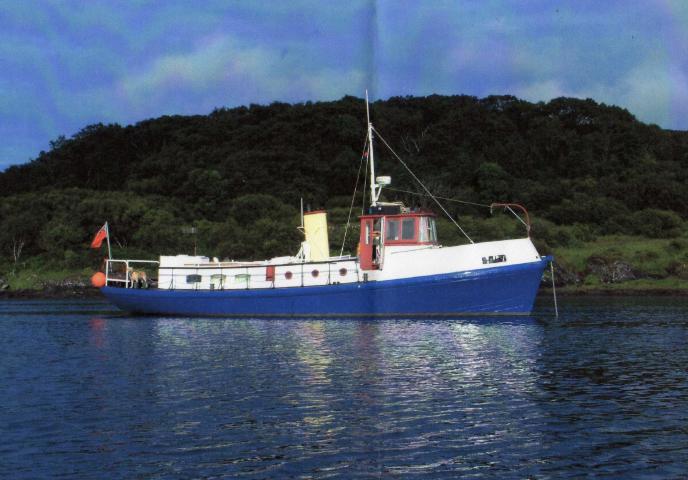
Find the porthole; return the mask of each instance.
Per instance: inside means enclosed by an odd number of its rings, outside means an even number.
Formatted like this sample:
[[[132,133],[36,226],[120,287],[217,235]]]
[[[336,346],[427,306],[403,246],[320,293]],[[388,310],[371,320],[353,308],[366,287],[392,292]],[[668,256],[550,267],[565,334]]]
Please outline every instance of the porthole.
[[[345,277],[347,273],[347,269],[345,268],[341,268],[339,271],[340,276]]]
[[[312,277],[317,278],[319,275],[319,271],[316,269],[314,269],[311,273]]]
[[[284,275],[286,280],[288,280],[292,279],[293,275],[291,271],[286,271]]]

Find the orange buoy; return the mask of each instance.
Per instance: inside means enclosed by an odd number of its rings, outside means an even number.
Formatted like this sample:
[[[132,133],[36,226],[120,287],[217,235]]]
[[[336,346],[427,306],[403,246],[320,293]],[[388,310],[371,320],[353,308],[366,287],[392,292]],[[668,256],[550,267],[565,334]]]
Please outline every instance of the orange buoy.
[[[106,278],[104,273],[102,272],[96,272],[91,278],[91,283],[94,287],[99,288],[104,287],[106,283]]]

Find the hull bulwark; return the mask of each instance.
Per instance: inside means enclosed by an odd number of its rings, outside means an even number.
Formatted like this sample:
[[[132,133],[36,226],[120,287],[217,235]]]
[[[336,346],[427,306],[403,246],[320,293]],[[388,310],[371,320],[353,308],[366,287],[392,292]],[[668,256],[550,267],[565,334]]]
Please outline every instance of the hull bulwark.
[[[102,288],[103,294],[120,309],[134,313],[164,315],[261,317],[348,316],[408,316],[492,314],[527,314],[531,312],[547,259],[525,264],[404,279],[305,287],[237,290],[186,290]]]

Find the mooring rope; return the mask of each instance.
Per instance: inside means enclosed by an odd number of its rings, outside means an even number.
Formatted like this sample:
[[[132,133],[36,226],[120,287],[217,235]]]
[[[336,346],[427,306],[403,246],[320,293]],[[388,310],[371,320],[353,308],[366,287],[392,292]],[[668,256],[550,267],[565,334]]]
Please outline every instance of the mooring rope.
[[[555,311],[555,316],[558,317],[558,309],[556,292],[554,274],[553,261],[550,261],[551,276],[552,282],[553,295]]]

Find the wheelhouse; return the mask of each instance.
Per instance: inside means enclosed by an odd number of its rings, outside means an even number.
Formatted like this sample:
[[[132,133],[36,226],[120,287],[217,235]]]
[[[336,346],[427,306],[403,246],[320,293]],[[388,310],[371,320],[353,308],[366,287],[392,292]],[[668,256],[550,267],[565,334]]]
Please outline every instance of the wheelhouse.
[[[384,247],[407,246],[430,246],[437,245],[437,233],[434,213],[422,210],[413,210],[397,205],[371,207],[368,214],[360,216],[359,262],[362,270],[375,270],[381,268]]]

